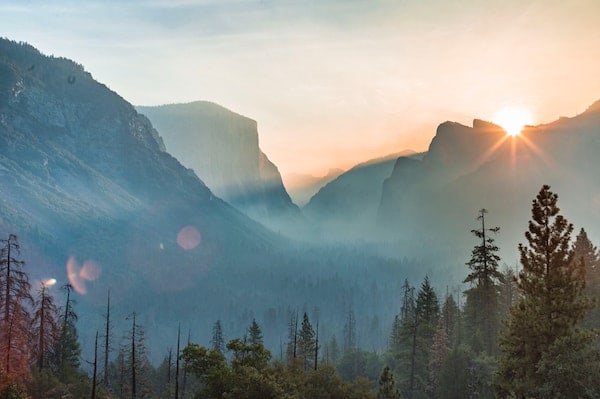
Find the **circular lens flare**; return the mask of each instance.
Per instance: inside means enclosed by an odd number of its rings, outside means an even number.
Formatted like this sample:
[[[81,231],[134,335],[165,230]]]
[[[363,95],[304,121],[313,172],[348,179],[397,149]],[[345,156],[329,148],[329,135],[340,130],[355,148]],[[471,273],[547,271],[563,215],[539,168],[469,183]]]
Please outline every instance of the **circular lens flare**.
[[[191,226],[187,226],[182,228],[177,235],[177,242],[180,247],[185,250],[191,250],[195,248],[200,244],[201,240],[201,235],[195,227]]]

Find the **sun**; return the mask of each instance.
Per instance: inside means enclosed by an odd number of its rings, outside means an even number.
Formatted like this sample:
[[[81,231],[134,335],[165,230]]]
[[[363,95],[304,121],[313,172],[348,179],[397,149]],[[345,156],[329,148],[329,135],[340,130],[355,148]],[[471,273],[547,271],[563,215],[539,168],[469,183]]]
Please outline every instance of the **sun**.
[[[509,106],[501,109],[493,116],[492,122],[496,123],[506,130],[507,134],[511,136],[516,136],[520,134],[524,126],[532,123],[533,121],[530,113],[526,108],[518,106]]]

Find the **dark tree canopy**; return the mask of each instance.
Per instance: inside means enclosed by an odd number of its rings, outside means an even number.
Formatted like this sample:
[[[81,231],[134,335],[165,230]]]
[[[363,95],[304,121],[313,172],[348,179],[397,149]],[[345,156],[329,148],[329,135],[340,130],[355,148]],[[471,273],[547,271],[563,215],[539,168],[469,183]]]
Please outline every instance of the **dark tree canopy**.
[[[558,196],[545,184],[534,200],[532,207],[532,217],[525,235],[529,246],[519,244],[522,268],[519,277],[518,286],[522,293],[522,299],[512,310],[506,328],[501,337],[501,355],[497,377],[497,391],[500,396],[529,397],[590,397],[589,387],[598,387],[597,373],[589,374],[589,370],[597,367],[597,362],[589,362],[596,357],[590,345],[595,335],[575,327],[590,307],[590,301],[582,296],[585,271],[583,262],[574,260],[574,252],[570,243],[573,227],[560,213],[557,203]],[[564,370],[570,370],[574,380],[569,381],[557,377]]]

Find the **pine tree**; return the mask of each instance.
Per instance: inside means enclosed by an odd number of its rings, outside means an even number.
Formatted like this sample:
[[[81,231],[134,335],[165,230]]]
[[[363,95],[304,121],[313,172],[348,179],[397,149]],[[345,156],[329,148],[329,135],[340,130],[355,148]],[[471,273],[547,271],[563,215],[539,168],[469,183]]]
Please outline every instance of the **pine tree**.
[[[22,379],[29,373],[29,362],[31,354],[31,343],[30,339],[31,317],[29,310],[33,304],[28,276],[23,269],[25,263],[17,258],[20,254],[20,245],[15,234],[10,234],[7,239],[0,240],[1,247],[0,252],[0,369],[4,370],[5,374],[11,378]]]
[[[388,348],[389,352],[394,353],[399,353],[402,343],[402,325],[401,320],[399,315],[396,315],[392,324],[392,330],[389,337]]]
[[[59,330],[58,321],[58,308],[55,303],[52,295],[48,291],[48,286],[43,282],[38,292],[38,296],[34,304],[33,327],[37,334],[37,339],[33,351],[37,365],[40,370],[48,365],[47,358],[52,347],[57,339]]]
[[[414,318],[415,305],[414,298],[414,287],[411,286],[406,278],[402,288],[403,292],[403,296],[402,301],[400,318],[401,320],[410,319]]]
[[[446,331],[444,319],[440,318],[434,335],[429,358],[429,379],[427,387],[430,397],[437,397],[442,367],[448,355],[450,348],[448,335]]]
[[[496,382],[497,394],[502,397],[598,397],[598,381],[597,352],[589,347],[595,336],[588,331],[575,327],[590,307],[590,301],[581,295],[584,285],[585,265],[580,261],[574,261],[574,253],[570,241],[573,226],[561,215],[557,203],[558,196],[545,184],[532,203],[532,216],[525,236],[530,246],[518,245],[523,268],[519,275],[518,286],[522,293],[522,299],[511,311],[506,330],[502,333],[500,347],[502,351]]]
[[[81,352],[78,340],[78,336],[76,328],[76,322],[78,318],[74,308],[75,302],[72,298],[72,287],[69,283],[61,287],[66,294],[66,299],[63,312],[59,321],[59,330],[57,339],[52,348],[51,367],[62,382],[74,382],[78,377],[78,371],[80,364],[79,357]]]
[[[466,324],[469,330],[468,335],[471,339],[471,347],[477,352],[484,352],[489,355],[495,355],[498,350],[497,338],[500,327],[500,283],[503,276],[498,269],[498,264],[500,257],[496,254],[499,250],[492,235],[499,231],[499,227],[486,227],[485,221],[486,209],[481,209],[477,220],[481,221],[481,228],[472,230],[472,232],[481,242],[473,248],[471,258],[467,264],[471,270],[470,274],[463,281],[471,284],[471,288],[466,291],[467,299],[465,307]]]
[[[510,309],[519,301],[520,297],[519,298],[520,293],[518,288],[516,272],[511,268],[506,265],[502,272],[502,277],[500,283],[500,314],[504,320],[509,314]]]
[[[409,386],[409,398],[419,397],[419,394],[426,391],[429,378],[429,358],[435,332],[439,317],[439,305],[436,293],[430,283],[428,276],[426,276],[417,294],[415,310],[415,317],[412,323],[406,324],[412,334],[411,341]]]
[[[297,356],[298,316],[297,311],[295,312],[289,311],[288,337],[286,352],[287,360],[289,364],[293,364]]]
[[[343,348],[344,352],[350,352],[356,348],[356,321],[354,313],[351,307],[348,312],[347,318],[344,327],[344,346]]]
[[[447,295],[442,308],[440,318],[442,322],[448,341],[448,345],[452,348],[458,344],[458,333],[460,320],[461,316],[460,311],[452,295]]]
[[[258,344],[258,343],[262,344],[263,342],[263,338],[261,329],[255,319],[253,319],[251,324],[248,328],[247,332],[249,339],[248,337],[248,342],[251,344]]]
[[[383,370],[379,379],[379,387],[377,393],[377,399],[401,399],[401,396],[399,392],[396,388],[394,378],[390,369],[387,365]]]
[[[223,333],[222,325],[220,320],[217,320],[213,327],[213,332],[211,340],[212,349],[218,353],[223,354],[225,349],[225,341]]]
[[[432,331],[435,329],[439,315],[439,303],[435,291],[431,285],[428,276],[426,276],[417,295],[416,304],[416,310],[417,316],[421,322],[428,325]]]
[[[137,314],[134,312],[128,319],[132,319],[132,326],[129,332],[122,350],[127,355],[124,359],[124,376],[128,381],[123,386],[128,390],[131,398],[133,399],[146,397],[152,390],[152,385],[151,374],[153,370],[148,358],[145,343],[145,335],[143,327],[137,323]]]
[[[582,228],[577,236],[573,247],[574,253],[574,262],[583,261],[585,265],[585,284],[584,293],[590,298],[595,301],[597,306],[600,300],[600,257],[597,248],[592,244],[587,235],[586,231]],[[590,327],[596,327],[600,326],[600,307],[596,306],[584,319],[583,325]]]
[[[303,315],[303,319],[300,330],[298,340],[298,358],[301,360],[304,371],[310,370],[314,364],[315,340],[315,332],[312,326],[306,313],[306,311]]]

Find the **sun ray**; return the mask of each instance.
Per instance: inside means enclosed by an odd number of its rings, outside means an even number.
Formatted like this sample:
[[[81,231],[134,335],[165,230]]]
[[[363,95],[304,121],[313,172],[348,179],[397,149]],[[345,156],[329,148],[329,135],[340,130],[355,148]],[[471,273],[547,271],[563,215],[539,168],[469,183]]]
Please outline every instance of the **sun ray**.
[[[503,145],[508,138],[508,136],[503,136],[482,154],[478,157],[476,159],[474,162],[474,166],[477,167],[482,164],[486,161],[491,158],[494,153]]]
[[[513,136],[519,135],[525,126],[532,123],[532,118],[530,113],[525,107],[513,105],[514,106],[508,106],[501,109],[496,113],[492,119],[493,122],[504,128],[508,135]]]

